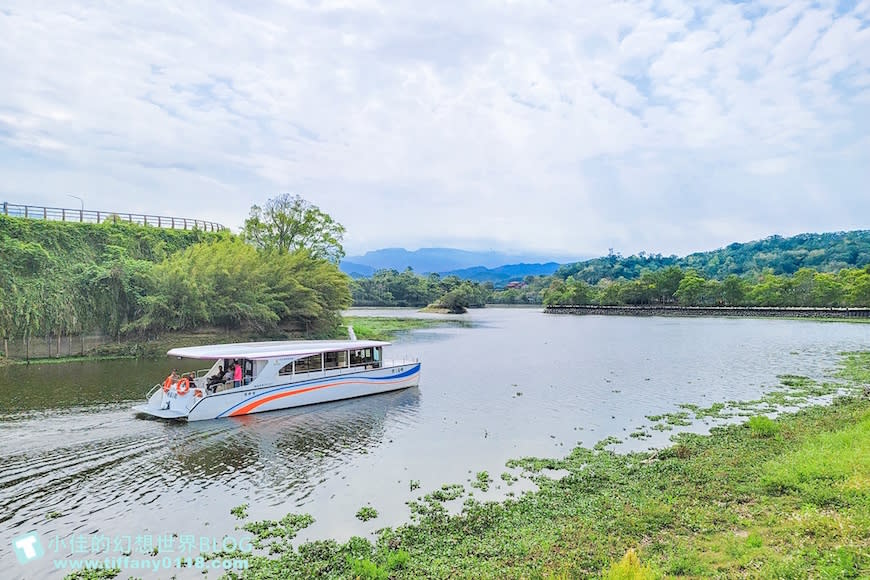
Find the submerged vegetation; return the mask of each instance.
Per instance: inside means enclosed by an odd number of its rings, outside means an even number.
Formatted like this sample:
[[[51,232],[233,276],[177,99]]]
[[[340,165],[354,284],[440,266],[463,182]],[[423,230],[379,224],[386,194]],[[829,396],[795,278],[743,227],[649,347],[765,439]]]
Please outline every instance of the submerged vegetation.
[[[244,526],[269,553],[248,556],[250,568],[228,578],[416,578],[421,577],[658,578],[669,577],[858,578],[870,575],[870,401],[859,394],[870,377],[870,352],[845,355],[837,383],[821,383],[793,375],[781,376],[780,399],[787,405],[841,393],[830,405],[815,405],[774,419],[758,414],[777,398],[715,404],[706,408],[686,405],[673,422],[682,424],[688,416],[728,419],[734,411],[753,414],[749,422],[716,427],[706,436],[681,432],[668,449],[622,454],[607,450],[613,440],[605,440],[591,449],[577,447],[564,459],[523,458],[509,463],[539,488],[501,502],[480,502],[460,484],[445,485],[410,504],[413,523],[379,530],[374,541],[356,536],[343,543],[324,539],[293,546],[287,540],[313,521],[309,516],[292,514],[277,522],[258,522]],[[470,487],[481,490],[493,481],[487,472],[478,472]],[[463,499],[461,511],[452,515],[446,503]],[[667,414],[649,419],[667,423]],[[500,478],[506,482],[516,478],[507,472]],[[556,480],[551,469],[564,474]]]

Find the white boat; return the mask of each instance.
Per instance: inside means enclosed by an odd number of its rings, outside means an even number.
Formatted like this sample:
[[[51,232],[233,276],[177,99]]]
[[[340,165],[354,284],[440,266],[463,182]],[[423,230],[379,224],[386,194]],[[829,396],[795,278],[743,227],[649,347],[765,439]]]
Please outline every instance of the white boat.
[[[133,408],[136,412],[166,419],[184,419],[190,421],[231,417],[382,393],[419,385],[421,365],[419,361],[383,359],[383,347],[388,346],[388,342],[360,340],[340,340],[336,341],[281,341],[223,344],[170,349],[167,354],[174,357],[215,361],[210,368],[195,372],[191,378],[169,376],[164,383],[155,385],[146,396],[147,403]],[[242,369],[242,381],[224,381],[218,376],[220,368],[231,369],[238,363]]]

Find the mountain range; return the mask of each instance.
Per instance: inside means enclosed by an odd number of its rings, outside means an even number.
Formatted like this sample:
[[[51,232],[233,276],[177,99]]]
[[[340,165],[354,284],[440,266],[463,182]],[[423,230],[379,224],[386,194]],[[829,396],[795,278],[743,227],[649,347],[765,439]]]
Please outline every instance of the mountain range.
[[[347,274],[357,277],[366,277],[381,269],[391,269],[402,271],[410,267],[419,274],[438,273],[443,276],[456,275],[463,278],[481,282],[490,281],[495,283],[519,280],[528,275],[549,275],[556,271],[560,263],[577,262],[578,257],[544,255],[531,253],[510,253],[495,251],[473,251],[448,248],[423,248],[412,251],[401,248],[386,248],[368,252],[359,256],[349,256],[341,262],[340,267]]]

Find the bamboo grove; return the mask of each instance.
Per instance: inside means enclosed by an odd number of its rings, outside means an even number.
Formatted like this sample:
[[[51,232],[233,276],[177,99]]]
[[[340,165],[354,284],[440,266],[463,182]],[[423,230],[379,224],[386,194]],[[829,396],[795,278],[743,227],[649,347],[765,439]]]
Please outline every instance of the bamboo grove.
[[[351,303],[348,281],[333,262],[312,257],[306,250],[282,251],[258,248],[227,232],[211,234],[196,230],[170,230],[123,223],[85,224],[53,222],[0,216],[0,337],[7,340],[100,333],[117,338],[131,334],[150,336],[161,332],[212,327],[265,332],[279,330],[306,331],[310,335],[325,335],[337,325],[340,310]]]

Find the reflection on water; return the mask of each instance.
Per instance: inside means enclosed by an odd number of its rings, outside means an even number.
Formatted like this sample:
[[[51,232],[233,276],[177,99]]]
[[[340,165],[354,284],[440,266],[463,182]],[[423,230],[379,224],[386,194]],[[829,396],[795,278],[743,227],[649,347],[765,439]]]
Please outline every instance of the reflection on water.
[[[4,404],[0,422],[14,417],[14,413],[52,411],[90,405],[101,405],[106,403],[132,401],[140,402],[146,391],[167,376],[173,367],[185,372],[211,366],[200,361],[170,359],[148,360],[123,360],[114,360],[75,362],[59,364],[43,364],[17,365],[0,368],[0,383],[4,390]]]
[[[414,415],[419,407],[420,392],[418,387],[377,396],[234,418],[228,421],[202,421],[178,426],[183,428],[183,443],[172,448],[172,455],[188,479],[201,481],[202,485],[220,484],[231,475],[236,482],[240,473],[266,484],[277,493],[304,490],[310,484],[309,473],[322,471],[331,461],[372,448],[380,442],[383,436],[385,420],[395,414]]]
[[[185,424],[135,418],[130,407],[179,360],[113,361],[0,369],[0,387],[5,396],[0,415],[0,543],[9,547],[12,538],[30,529],[45,537],[74,534],[232,533],[238,522],[229,514],[232,507],[248,502],[251,519],[276,518],[290,512],[310,512],[317,521],[302,538],[363,534],[407,520],[406,501],[445,483],[468,483],[476,471],[488,470],[497,483],[478,498],[501,497],[500,478],[506,459],[528,455],[564,455],[577,443],[590,445],[612,434],[626,441],[623,447],[666,444],[669,433],[655,433],[652,440],[642,442],[626,437],[651,414],[673,411],[682,401],[707,406],[718,400],[751,399],[777,384],[776,374],[793,373],[821,377],[830,371],[839,351],[867,348],[870,325],[803,321],[586,317],[551,316],[527,309],[483,309],[463,316],[471,325],[428,328],[400,336],[390,355],[419,357],[423,363],[421,387],[399,392],[253,416]],[[378,509],[380,517],[364,524],[353,516],[366,503]],[[19,571],[15,556],[0,550],[0,567]],[[26,577],[62,577],[31,563]],[[409,481],[420,480],[422,488],[412,493]]]

